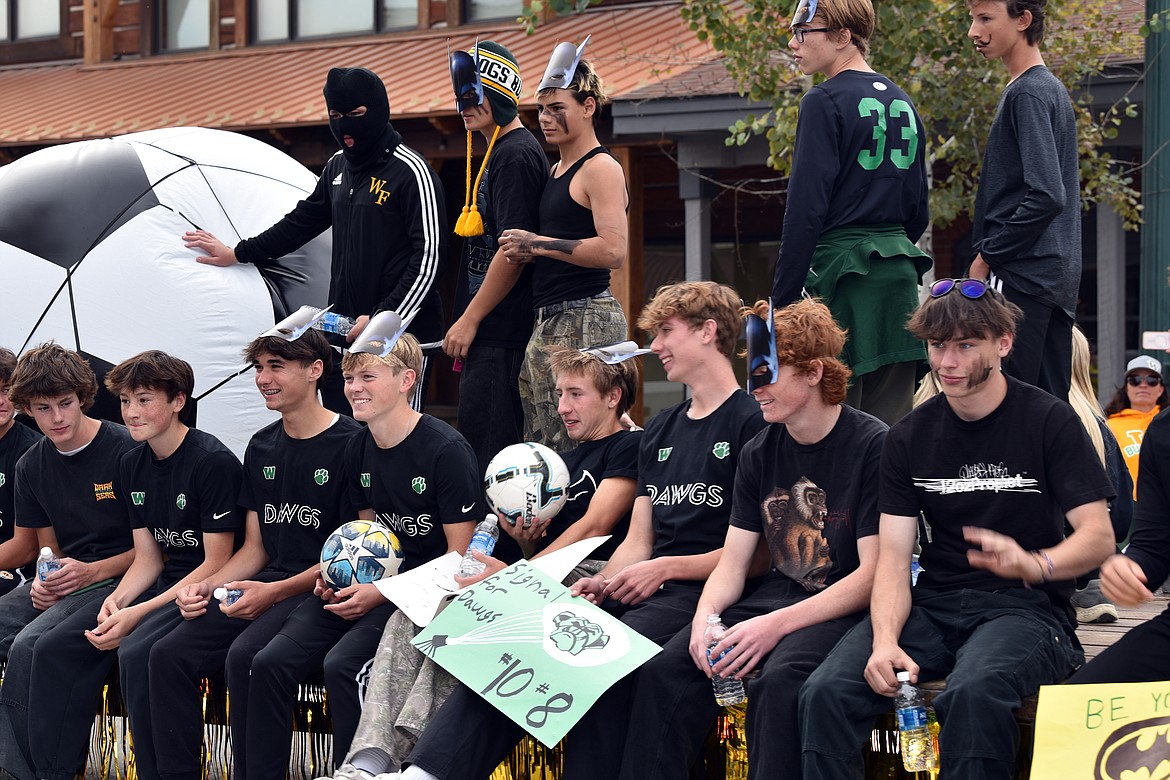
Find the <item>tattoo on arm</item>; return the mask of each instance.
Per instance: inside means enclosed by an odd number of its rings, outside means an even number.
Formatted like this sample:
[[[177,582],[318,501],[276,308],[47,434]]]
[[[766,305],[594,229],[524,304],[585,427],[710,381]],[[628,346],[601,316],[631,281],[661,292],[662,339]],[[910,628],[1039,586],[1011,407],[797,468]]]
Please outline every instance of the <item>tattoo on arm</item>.
[[[533,248],[538,247],[550,251],[557,251],[571,256],[576,248],[581,244],[581,240],[559,239],[547,239],[539,241],[533,243]]]

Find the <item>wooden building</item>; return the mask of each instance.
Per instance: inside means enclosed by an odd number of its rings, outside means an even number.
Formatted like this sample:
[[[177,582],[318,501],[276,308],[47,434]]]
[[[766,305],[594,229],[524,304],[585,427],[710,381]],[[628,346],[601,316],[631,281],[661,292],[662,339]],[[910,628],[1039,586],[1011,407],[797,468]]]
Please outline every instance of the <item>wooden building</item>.
[[[710,278],[733,285],[747,303],[767,294],[780,236],[786,183],[764,165],[768,151],[759,138],[743,147],[726,146],[727,127],[757,107],[738,95],[714,51],[680,20],[680,0],[606,0],[580,14],[547,20],[526,36],[515,20],[527,0],[0,0],[0,165],[47,145],[174,125],[196,125],[243,132],[281,148],[317,173],[337,147],[328,129],[321,89],[329,67],[362,65],[376,71],[388,86],[392,120],[408,144],[426,155],[444,183],[450,214],[456,214],[463,198],[465,134],[454,108],[447,70],[447,48],[469,48],[477,38],[499,41],[516,53],[526,84],[520,117],[537,135],[533,90],[556,42],[593,36],[586,56],[597,65],[613,101],[604,114],[600,137],[626,167],[630,196],[630,262],[614,275],[613,288],[631,320],[659,284],[686,278]],[[1096,339],[1099,311],[1109,313],[1101,338],[1109,341],[1109,375],[1136,346],[1137,241],[1108,213],[1086,216],[1083,319]],[[951,275],[965,269],[968,224],[958,223],[933,235],[938,274]],[[644,410],[648,415],[682,398],[654,360],[646,362]],[[432,403],[454,405],[458,382],[442,362],[435,376]],[[1114,155],[1132,158],[1140,144],[1140,127],[1124,128]],[[453,238],[449,268],[441,282],[449,310],[460,243]],[[777,51],[785,48],[786,36],[777,30]]]

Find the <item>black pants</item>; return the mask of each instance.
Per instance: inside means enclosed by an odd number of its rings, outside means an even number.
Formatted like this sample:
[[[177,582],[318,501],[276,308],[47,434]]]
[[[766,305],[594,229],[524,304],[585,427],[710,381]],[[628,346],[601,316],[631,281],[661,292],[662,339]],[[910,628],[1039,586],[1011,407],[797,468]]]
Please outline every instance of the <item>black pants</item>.
[[[1067,682],[1077,684],[1123,682],[1150,682],[1170,679],[1170,608],[1160,614],[1129,631],[1114,644],[1107,648],[1073,675]]]
[[[403,765],[416,765],[443,780],[476,780],[489,777],[494,769],[511,753],[525,734],[519,726],[466,686],[459,685],[438,712]],[[615,777],[624,749],[636,671],[607,690],[566,736],[562,780],[578,780]],[[663,644],[691,622],[703,584],[672,582],[646,600],[621,614],[621,621],[657,644]],[[617,613],[626,608],[615,602],[606,603],[607,610]]]
[[[688,624],[665,645],[663,651],[638,669],[636,690],[629,716],[630,733],[618,776],[624,780],[673,780],[686,777],[700,755],[703,744],[721,708],[715,701],[710,679],[697,668],[689,652],[691,628]],[[801,748],[798,714],[798,697],[802,684],[863,614],[859,614],[810,626],[787,635],[757,666],[758,676],[747,681],[748,704],[746,728],[749,778],[781,778],[799,780]],[[722,611],[724,624],[733,625],[802,601],[810,595],[799,583],[777,575],[748,597]]]
[[[1004,364],[1004,370],[1012,376],[1045,390],[1062,401],[1067,401],[1071,380],[1071,345],[1073,321],[1060,307],[1036,297],[1011,288],[1007,284],[992,278],[1006,299],[1020,307],[1024,314],[1024,321],[1018,326],[1012,350]]]
[[[301,604],[291,613],[279,632],[253,659],[247,711],[247,780],[284,780],[288,762],[273,761],[274,756],[288,756],[291,748],[291,721],[298,685],[323,667],[334,736],[334,755],[340,760],[347,754],[361,715],[361,704],[369,669],[387,620],[396,608],[390,603],[383,604],[354,621],[345,620],[324,609],[324,602],[314,596]]]
[[[102,686],[116,658],[115,652],[98,650],[85,638],[84,631],[95,627],[102,598],[89,609],[80,610],[58,624],[54,630],[45,634],[36,645],[29,697],[28,724],[28,749],[37,777],[67,780],[84,767],[92,728]]]
[[[158,777],[150,730],[149,691],[146,670],[150,646],[182,622],[177,606],[171,603],[146,615],[115,651],[97,650],[82,633],[92,627],[83,619],[62,624],[70,629],[55,639],[52,652],[46,652],[37,659],[33,695],[40,701],[65,703],[63,707],[39,708],[31,710],[29,724],[30,751],[39,776],[71,778],[84,767],[89,748],[90,733],[100,691],[114,659],[118,658],[122,698],[129,713],[139,779],[152,780]]]
[[[215,601],[209,605],[207,613],[192,621],[185,621],[153,645],[149,654],[148,670],[151,702],[151,724],[159,777],[192,780],[200,779],[203,732],[201,680],[223,668],[230,698],[234,777],[243,780],[245,768],[246,720],[243,716],[248,710],[248,697],[252,659],[281,629],[290,612],[313,593],[302,593],[278,603],[252,621],[224,617]],[[270,760],[287,763],[287,757],[269,756]]]
[[[847,392],[845,403],[874,416],[891,426],[911,411],[917,371],[919,363],[914,361],[883,365],[869,373],[855,377]]]
[[[518,376],[524,357],[524,348],[487,347],[475,343],[469,348],[459,380],[458,429],[475,452],[480,475],[485,474],[491,459],[505,447],[523,441],[524,416],[518,389]],[[494,554],[499,560],[512,561],[522,557],[519,544],[505,532],[498,541]]]

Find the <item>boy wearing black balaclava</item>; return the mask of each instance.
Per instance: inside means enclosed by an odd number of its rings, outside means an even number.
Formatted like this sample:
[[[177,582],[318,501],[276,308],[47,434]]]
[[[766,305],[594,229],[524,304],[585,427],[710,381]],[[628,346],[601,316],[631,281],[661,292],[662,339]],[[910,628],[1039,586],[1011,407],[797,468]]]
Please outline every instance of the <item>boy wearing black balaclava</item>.
[[[328,301],[336,312],[358,320],[346,339],[352,342],[372,315],[384,310],[395,310],[424,347],[424,354],[436,351],[443,337],[442,306],[434,286],[446,255],[447,227],[441,184],[424,157],[404,144],[389,120],[389,103],[384,83],[367,68],[331,68],[324,89],[330,128],[343,152],[329,159],[313,192],[271,228],[230,248],[207,231],[197,230],[184,234],[185,246],[208,253],[198,261],[223,267],[238,262],[264,266],[302,246],[328,228],[333,227],[332,257]],[[348,414],[350,409],[342,393],[341,370],[334,370],[321,388],[325,407]],[[423,378],[410,402],[421,411],[431,360],[424,358]]]

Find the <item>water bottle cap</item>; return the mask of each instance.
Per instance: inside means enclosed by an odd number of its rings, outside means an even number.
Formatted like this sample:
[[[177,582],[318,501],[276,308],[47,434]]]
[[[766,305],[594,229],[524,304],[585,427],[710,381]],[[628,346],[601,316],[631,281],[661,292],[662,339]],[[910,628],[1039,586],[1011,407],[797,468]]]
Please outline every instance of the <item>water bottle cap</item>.
[[[53,554],[51,548],[46,546],[41,548],[40,553],[43,556],[50,556]]]
[[[900,671],[896,673],[896,679],[900,682],[909,682],[910,678],[910,673],[907,671]]]
[[[722,621],[718,613],[714,613],[707,616],[707,622],[710,624],[718,623]]]
[[[217,600],[223,600],[227,594],[227,590],[222,586],[215,589],[213,593],[213,598]]]

